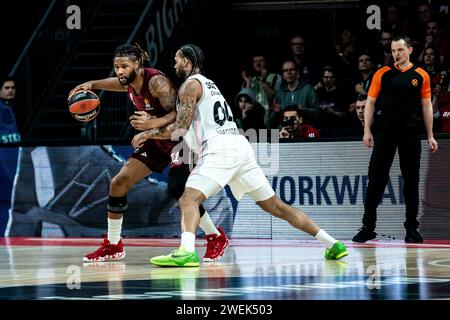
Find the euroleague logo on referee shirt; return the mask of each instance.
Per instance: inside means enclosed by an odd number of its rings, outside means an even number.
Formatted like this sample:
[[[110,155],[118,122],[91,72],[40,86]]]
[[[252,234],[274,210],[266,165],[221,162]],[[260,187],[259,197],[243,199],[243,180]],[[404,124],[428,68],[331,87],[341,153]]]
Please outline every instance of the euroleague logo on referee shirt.
[[[413,79],[411,82],[412,85],[416,87],[418,85],[419,81],[417,79]]]

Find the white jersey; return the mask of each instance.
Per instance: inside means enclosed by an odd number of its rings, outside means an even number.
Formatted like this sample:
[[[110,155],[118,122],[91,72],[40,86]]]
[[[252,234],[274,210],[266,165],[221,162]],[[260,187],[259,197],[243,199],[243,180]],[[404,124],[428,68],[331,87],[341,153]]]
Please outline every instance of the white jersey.
[[[197,74],[187,78],[187,80],[194,79],[198,80],[202,86],[202,95],[200,99],[197,103],[197,107],[194,116],[187,133],[184,137],[184,140],[191,150],[197,153],[199,152],[203,144],[208,140],[216,136],[230,134],[235,135],[239,134],[236,124],[233,117],[232,112],[230,107],[221,93],[213,82],[202,75]]]

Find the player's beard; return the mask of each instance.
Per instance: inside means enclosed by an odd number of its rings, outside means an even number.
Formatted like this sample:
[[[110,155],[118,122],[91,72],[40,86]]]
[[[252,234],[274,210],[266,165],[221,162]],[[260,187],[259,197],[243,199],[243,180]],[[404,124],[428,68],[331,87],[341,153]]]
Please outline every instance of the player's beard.
[[[176,71],[176,73],[177,77],[183,80],[185,80],[187,77],[185,70],[181,69],[183,68],[178,68]]]
[[[120,81],[121,85],[128,85],[132,83],[135,79],[137,74],[135,70],[132,70],[129,75],[128,77],[123,77],[125,78],[125,82],[122,82],[119,77],[119,83]]]

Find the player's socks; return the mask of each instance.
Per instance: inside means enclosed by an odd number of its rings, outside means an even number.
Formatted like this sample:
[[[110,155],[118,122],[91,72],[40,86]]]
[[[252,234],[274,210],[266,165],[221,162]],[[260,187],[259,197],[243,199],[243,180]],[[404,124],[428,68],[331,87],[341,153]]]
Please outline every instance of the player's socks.
[[[215,235],[220,236],[221,234],[219,230],[216,227],[210,217],[207,211],[205,211],[203,216],[201,217],[199,227],[204,231],[205,235]]]
[[[108,239],[110,243],[116,245],[120,240],[121,232],[123,217],[119,219],[114,219],[108,218]]]
[[[181,246],[184,247],[185,250],[189,252],[194,252],[195,250],[195,234],[190,232],[183,232],[181,236]]]
[[[327,248],[330,248],[338,241],[335,239],[322,229],[321,228],[317,234],[316,234],[315,238],[324,244]]]

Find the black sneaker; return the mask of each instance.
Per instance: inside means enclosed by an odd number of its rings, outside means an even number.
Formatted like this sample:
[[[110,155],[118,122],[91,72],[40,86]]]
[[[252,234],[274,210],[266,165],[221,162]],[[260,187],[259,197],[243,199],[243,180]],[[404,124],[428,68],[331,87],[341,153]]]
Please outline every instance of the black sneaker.
[[[405,242],[410,243],[422,243],[423,241],[423,239],[420,233],[415,229],[407,229],[405,238]]]
[[[375,239],[377,234],[372,230],[370,230],[364,227],[362,227],[360,231],[353,237],[352,241],[354,242],[363,243],[369,240]]]

